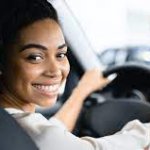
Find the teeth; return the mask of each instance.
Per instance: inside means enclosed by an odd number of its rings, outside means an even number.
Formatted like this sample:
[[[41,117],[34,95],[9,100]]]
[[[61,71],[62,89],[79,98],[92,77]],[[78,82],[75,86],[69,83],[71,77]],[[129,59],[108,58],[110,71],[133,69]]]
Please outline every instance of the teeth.
[[[57,84],[53,85],[33,85],[34,87],[43,91],[48,92],[55,92],[57,89],[58,91],[59,85]]]

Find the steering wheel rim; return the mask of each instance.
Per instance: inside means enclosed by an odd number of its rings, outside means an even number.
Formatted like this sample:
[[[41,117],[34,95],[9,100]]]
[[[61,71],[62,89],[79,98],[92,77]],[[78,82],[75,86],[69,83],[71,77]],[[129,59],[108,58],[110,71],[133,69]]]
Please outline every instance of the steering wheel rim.
[[[120,65],[113,66],[103,71],[103,76],[106,77],[107,77],[112,74],[115,73],[119,74],[126,71],[127,72],[135,71],[140,72],[144,72],[150,75],[150,66],[146,64],[142,63],[128,62],[127,63]]]

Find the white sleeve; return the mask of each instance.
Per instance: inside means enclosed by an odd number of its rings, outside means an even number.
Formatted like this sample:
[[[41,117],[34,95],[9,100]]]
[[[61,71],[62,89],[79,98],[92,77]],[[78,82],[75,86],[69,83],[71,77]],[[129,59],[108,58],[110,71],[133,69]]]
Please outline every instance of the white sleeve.
[[[68,130],[67,129],[64,123],[59,120],[55,117],[51,117],[49,120],[49,123],[53,125],[64,129],[64,130]]]
[[[49,128],[45,128],[41,134],[37,137],[35,141],[38,146],[39,146],[40,150],[144,150],[145,146],[146,148],[150,142],[150,136],[149,138],[150,129],[148,128],[143,124],[138,121],[133,121],[128,124],[119,132],[117,134],[101,138],[97,138],[97,139],[89,137],[78,138],[67,131],[55,126]]]

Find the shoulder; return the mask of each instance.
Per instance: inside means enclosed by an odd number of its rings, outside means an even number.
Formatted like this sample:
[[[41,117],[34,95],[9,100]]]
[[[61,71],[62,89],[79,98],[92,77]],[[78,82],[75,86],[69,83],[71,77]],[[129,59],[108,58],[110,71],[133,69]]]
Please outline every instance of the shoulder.
[[[30,134],[38,134],[44,130],[46,128],[51,128],[53,126],[57,126],[64,128],[63,124],[61,124],[61,122],[56,119],[53,118],[49,120],[45,118],[42,114],[38,113],[23,112],[23,111],[12,108],[7,108],[6,111],[13,117],[14,117],[17,122]]]

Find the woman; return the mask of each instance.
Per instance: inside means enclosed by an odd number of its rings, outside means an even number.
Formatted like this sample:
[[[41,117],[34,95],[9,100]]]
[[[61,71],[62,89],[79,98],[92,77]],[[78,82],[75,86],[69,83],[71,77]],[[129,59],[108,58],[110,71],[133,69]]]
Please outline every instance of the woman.
[[[83,150],[121,150],[144,150],[148,145],[150,140],[149,135],[149,125],[144,125],[138,121],[131,122],[120,132],[114,135],[102,138],[96,139],[89,137],[80,138],[76,137],[70,133],[78,116],[84,100],[90,93],[104,86],[109,82],[101,76],[99,69],[94,69],[85,73],[78,85],[74,90],[72,94],[57,114],[49,120],[48,120],[41,115],[35,112],[36,105],[43,106],[52,106],[56,101],[61,84],[65,81],[69,72],[69,63],[66,56],[67,52],[67,48],[62,31],[58,22],[56,11],[54,9],[46,0],[17,0],[13,1],[9,0],[8,3],[12,3],[9,8],[6,1],[2,3],[3,15],[1,19],[1,74],[0,79],[1,83],[0,106],[4,108],[16,119],[32,138],[40,149],[45,150],[58,150],[60,149],[65,150],[67,149],[74,150],[78,149]]]

